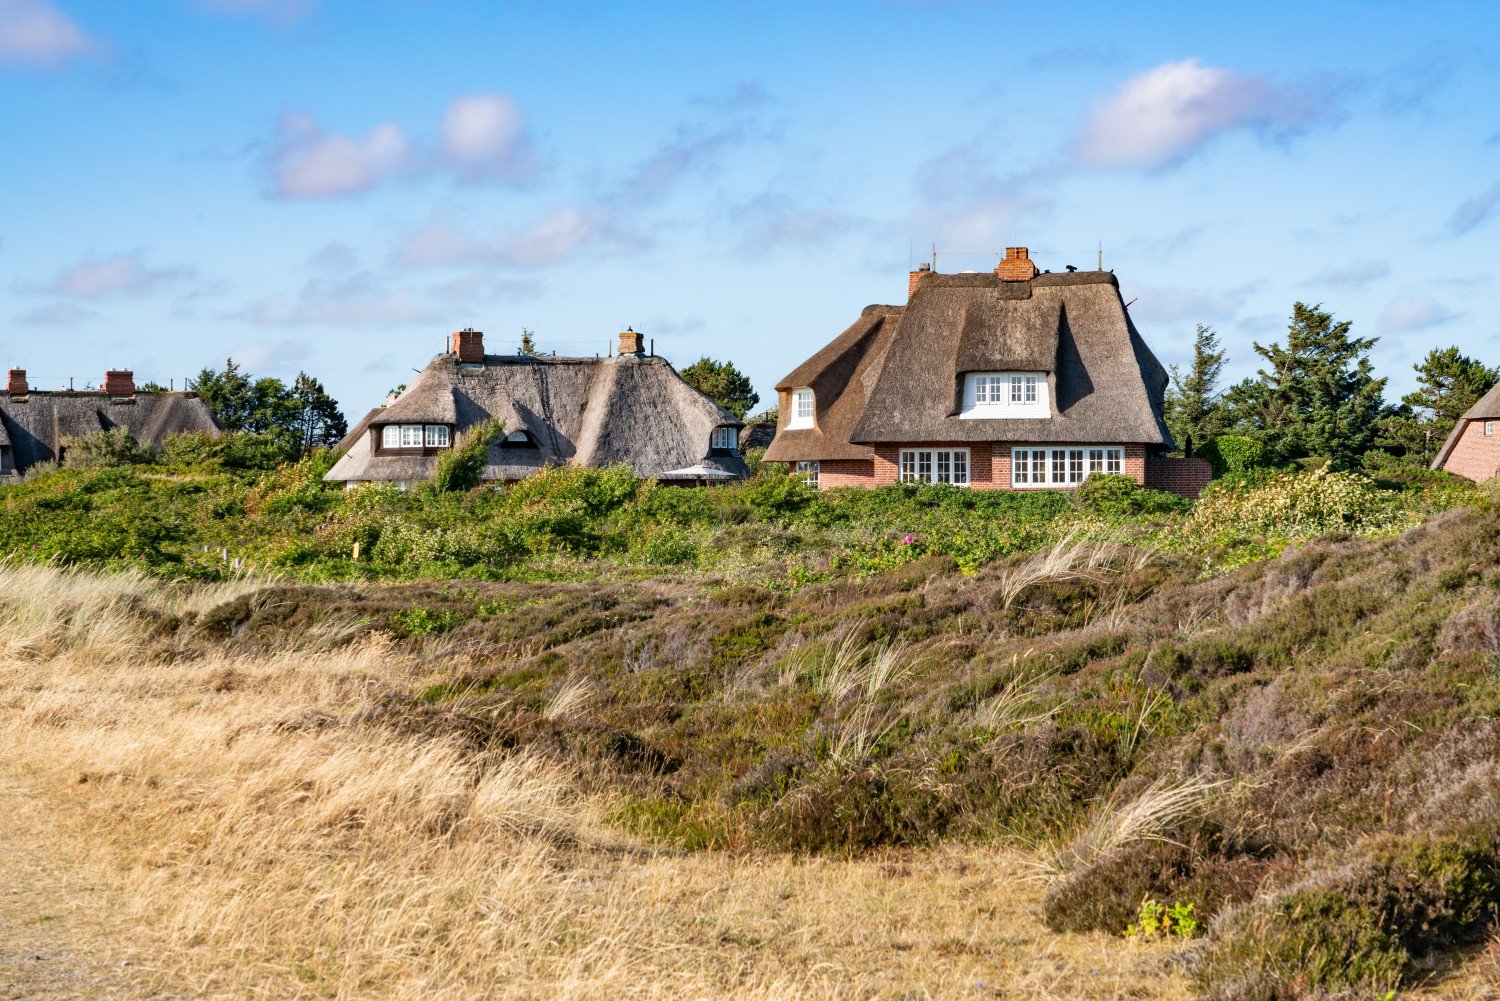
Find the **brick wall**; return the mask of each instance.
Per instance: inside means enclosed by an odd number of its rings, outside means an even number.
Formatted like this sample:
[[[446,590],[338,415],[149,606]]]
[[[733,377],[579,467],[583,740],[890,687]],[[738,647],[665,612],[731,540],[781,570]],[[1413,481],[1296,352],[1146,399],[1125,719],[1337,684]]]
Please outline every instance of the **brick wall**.
[[[113,396],[134,396],[135,388],[133,380],[133,372],[129,370],[108,370],[105,375],[103,390],[107,394]]]
[[[824,460],[819,463],[819,489],[828,489],[836,487],[863,486],[867,487],[874,485],[872,464],[871,460]]]
[[[1446,471],[1477,481],[1486,480],[1500,473],[1500,420],[1492,421],[1493,435],[1484,436],[1485,420],[1470,420],[1467,424],[1443,466]]]
[[[1146,461],[1146,474],[1145,485],[1152,488],[1167,491],[1195,500],[1210,481],[1212,476],[1210,464],[1202,458],[1179,458],[1152,454]]]

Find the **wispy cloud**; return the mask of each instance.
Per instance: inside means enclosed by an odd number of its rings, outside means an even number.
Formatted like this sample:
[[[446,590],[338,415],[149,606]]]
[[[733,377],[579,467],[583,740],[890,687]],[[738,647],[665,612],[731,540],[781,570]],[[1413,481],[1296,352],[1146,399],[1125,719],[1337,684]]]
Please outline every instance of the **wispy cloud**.
[[[1343,266],[1329,266],[1312,276],[1305,284],[1318,287],[1329,287],[1347,289],[1359,289],[1389,276],[1391,270],[1388,262],[1383,260],[1355,260]]]
[[[179,266],[153,267],[147,263],[143,249],[137,249],[106,257],[90,256],[62,270],[50,281],[38,284],[16,286],[23,292],[56,295],[72,299],[95,300],[146,296],[167,287],[195,279],[195,269]]]
[[[806,249],[824,244],[836,238],[866,227],[865,223],[835,209],[810,207],[791,197],[772,193],[764,193],[732,207],[729,214],[731,221],[742,231],[738,250],[747,257],[762,257],[781,248]]]
[[[1073,160],[1085,167],[1160,170],[1184,163],[1221,135],[1246,129],[1268,139],[1298,134],[1330,116],[1327,99],[1310,89],[1281,86],[1264,77],[1243,75],[1227,69],[1202,65],[1195,57],[1155,67],[1124,82],[1117,91],[1098,102],[1072,146]]]
[[[275,295],[257,299],[234,316],[258,325],[273,326],[319,326],[352,327],[395,326],[439,321],[440,317],[436,311],[422,304],[407,289],[395,288],[366,271],[347,276],[310,279],[295,296]]]
[[[72,302],[54,302],[31,310],[17,317],[16,321],[19,325],[39,327],[60,327],[76,325],[99,316],[95,311]]]
[[[604,219],[595,212],[581,206],[565,205],[554,209],[534,224],[507,239],[498,250],[497,258],[504,263],[523,268],[538,268],[560,263],[572,257],[593,237],[600,232]]]
[[[1447,227],[1451,235],[1461,235],[1477,228],[1487,222],[1495,213],[1500,204],[1500,183],[1497,183],[1484,191],[1458,205],[1448,220]]]
[[[1259,283],[1223,290],[1210,290],[1175,287],[1144,287],[1130,290],[1126,297],[1137,300],[1130,310],[1136,320],[1165,324],[1184,322],[1222,323],[1235,317],[1258,287]]]
[[[0,63],[39,68],[55,68],[96,52],[100,46],[77,23],[47,0],[0,0]]]
[[[1461,315],[1431,297],[1409,297],[1394,300],[1387,305],[1379,319],[1379,325],[1384,332],[1395,334],[1417,331],[1443,325],[1458,319]]]
[[[287,26],[299,20],[313,8],[315,0],[197,0],[196,6],[205,12],[235,16],[250,16],[263,18],[279,26]]]
[[[419,142],[397,122],[382,122],[363,135],[350,136],[329,132],[309,112],[284,113],[265,154],[270,193],[279,198],[313,200],[339,198],[358,194],[395,179],[446,174],[465,184],[522,182],[534,174],[540,164],[526,140],[522,115],[512,99],[502,94],[469,94],[453,99],[444,111],[435,143]]]

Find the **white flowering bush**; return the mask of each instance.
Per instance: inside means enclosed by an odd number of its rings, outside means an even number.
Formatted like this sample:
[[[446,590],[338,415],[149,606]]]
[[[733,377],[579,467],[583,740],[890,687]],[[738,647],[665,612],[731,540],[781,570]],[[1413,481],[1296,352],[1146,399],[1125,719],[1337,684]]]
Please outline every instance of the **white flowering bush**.
[[[1413,521],[1412,512],[1402,508],[1393,492],[1380,490],[1373,481],[1357,473],[1330,470],[1325,467],[1308,472],[1282,474],[1263,481],[1219,482],[1204,494],[1183,527],[1187,536],[1201,540],[1239,536],[1264,536],[1293,542],[1336,531],[1365,534],[1402,529]]]

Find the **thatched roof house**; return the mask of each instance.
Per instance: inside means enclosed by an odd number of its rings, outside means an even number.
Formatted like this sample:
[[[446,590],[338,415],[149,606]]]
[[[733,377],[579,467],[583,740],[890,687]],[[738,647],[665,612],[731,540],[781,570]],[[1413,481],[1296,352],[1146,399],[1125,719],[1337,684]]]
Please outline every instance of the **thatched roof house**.
[[[120,427],[141,443],[159,447],[169,434],[182,431],[218,431],[217,425],[204,402],[191,392],[137,392],[131,370],[107,371],[102,389],[45,391],[30,388],[24,369],[9,370],[7,392],[0,396],[0,478],[19,475],[40,461],[62,461],[70,440]]]
[[[1072,488],[1093,472],[1124,473],[1145,484],[1195,495],[1209,477],[1205,462],[1166,458],[1173,444],[1161,412],[1168,375],[1132,324],[1112,272],[1037,273],[1026,248],[1010,248],[995,273],[937,274],[924,267],[911,273],[906,306],[867,306],[858,321],[778,383],[780,420],[766,460],[793,462],[822,487],[923,481],[993,489]]]
[[[1479,482],[1500,474],[1500,383],[1497,383],[1460,418],[1431,465],[1434,470],[1445,470]]]
[[[519,480],[549,464],[606,465],[625,463],[644,476],[668,482],[695,484],[737,479],[749,475],[737,445],[742,421],[685,383],[666,360],[645,353],[640,333],[621,333],[619,355],[608,359],[485,355],[480,332],[469,330],[452,334],[450,351],[435,358],[399,396],[368,413],[338,446],[344,454],[324,479],[349,485],[367,482],[408,484],[431,478],[438,458],[467,429],[491,417],[504,421],[505,439],[492,444],[482,479],[499,482]]]

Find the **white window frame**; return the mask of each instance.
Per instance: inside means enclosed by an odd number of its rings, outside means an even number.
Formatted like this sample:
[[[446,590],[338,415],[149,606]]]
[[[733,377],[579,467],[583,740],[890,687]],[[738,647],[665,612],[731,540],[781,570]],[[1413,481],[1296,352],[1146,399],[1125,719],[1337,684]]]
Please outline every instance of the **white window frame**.
[[[974,372],[965,374],[962,405],[959,416],[964,419],[1045,419],[1051,416],[1046,374],[1039,372]]]
[[[714,450],[720,450],[732,452],[737,452],[738,448],[736,429],[729,426],[720,426],[712,430],[710,448]]]
[[[1485,422],[1483,432],[1484,436],[1493,436],[1494,433],[1495,421],[1491,420]]]
[[[787,429],[804,429],[813,428],[815,424],[815,398],[811,387],[799,387],[793,389],[790,395],[790,411]]]
[[[448,448],[451,444],[452,437],[450,428],[446,425],[402,424],[392,424],[381,427],[381,448],[389,449]]]
[[[445,425],[425,425],[424,446],[430,448],[447,448],[450,443],[450,435],[449,428]]]
[[[820,465],[818,460],[799,460],[796,464],[796,472],[801,478],[801,482],[815,489],[819,489]]]
[[[1016,489],[1069,488],[1077,487],[1094,473],[1107,474],[1123,474],[1125,466],[1125,446],[1111,445],[1066,445],[1062,446],[1024,446],[1011,448],[1011,486]]]
[[[400,425],[387,425],[382,428],[382,435],[381,444],[383,448],[400,448]]]
[[[944,483],[960,487],[970,487],[972,474],[971,456],[968,448],[950,448],[904,448],[900,450],[898,462],[898,481],[905,483]]]

